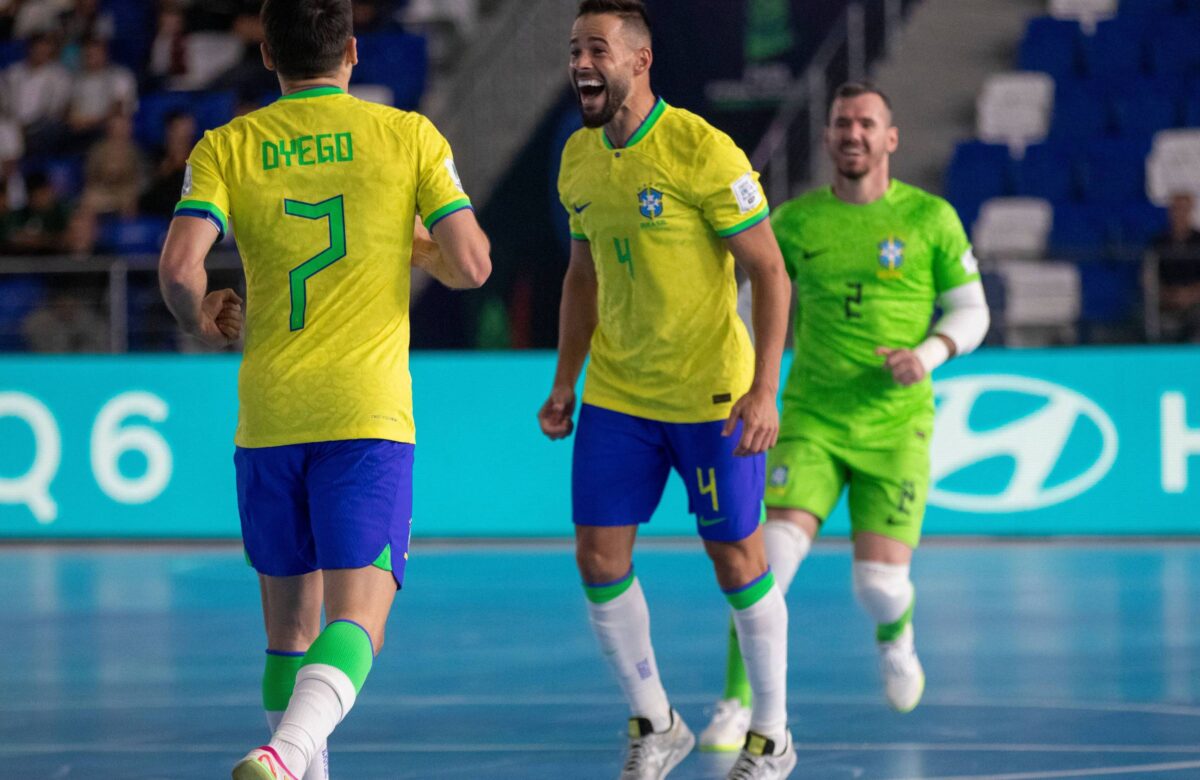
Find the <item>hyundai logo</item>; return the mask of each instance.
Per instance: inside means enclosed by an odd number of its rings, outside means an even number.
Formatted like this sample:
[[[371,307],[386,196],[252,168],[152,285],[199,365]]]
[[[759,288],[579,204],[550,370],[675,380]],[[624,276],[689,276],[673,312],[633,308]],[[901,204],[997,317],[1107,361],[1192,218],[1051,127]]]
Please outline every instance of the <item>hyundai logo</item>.
[[[932,466],[929,502],[951,510],[980,513],[995,513],[1028,511],[1052,506],[1083,494],[1099,482],[1111,469],[1118,451],[1118,435],[1110,418],[1095,402],[1077,392],[1049,382],[1014,375],[982,375],[957,378],[937,383],[934,389],[939,402],[931,454]],[[1013,468],[1005,483],[989,491],[962,488],[963,480],[950,480],[964,470],[988,462],[999,463],[1006,460]],[[971,428],[972,414],[981,410],[1010,411],[1010,415],[1001,425],[984,429]],[[1013,408],[1022,413],[1012,419]]]

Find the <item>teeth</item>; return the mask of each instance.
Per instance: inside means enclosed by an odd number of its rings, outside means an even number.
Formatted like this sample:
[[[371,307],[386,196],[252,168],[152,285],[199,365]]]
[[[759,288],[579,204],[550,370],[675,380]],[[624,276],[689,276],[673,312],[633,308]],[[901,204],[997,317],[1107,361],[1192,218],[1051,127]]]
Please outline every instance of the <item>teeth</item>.
[[[579,87],[603,87],[603,82],[597,79],[580,79],[577,83]]]

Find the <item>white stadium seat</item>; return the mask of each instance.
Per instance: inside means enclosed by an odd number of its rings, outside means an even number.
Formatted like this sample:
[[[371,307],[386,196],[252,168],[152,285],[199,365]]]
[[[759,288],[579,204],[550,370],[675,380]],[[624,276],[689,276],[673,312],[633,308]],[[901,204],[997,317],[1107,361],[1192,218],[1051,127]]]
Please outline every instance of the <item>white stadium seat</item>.
[[[1197,203],[1200,208],[1200,129],[1162,130],[1155,135],[1151,152],[1146,161],[1147,194],[1152,202],[1165,206],[1173,194],[1180,192],[1197,193]]]
[[[1034,346],[1058,343],[1069,343],[1075,340],[1075,325],[1081,313],[1082,303],[1081,283],[1078,268],[1074,263],[1031,260],[1011,260],[1001,264],[997,270],[1004,282],[1005,302],[1002,326],[1005,333],[1005,343],[1011,346]]]
[[[1118,8],[1118,0],[1049,0],[1049,14],[1056,18],[1078,20],[1084,31],[1089,34],[1093,33],[1097,22],[1116,16]]]
[[[973,243],[975,251],[980,257],[990,259],[1040,257],[1044,255],[1053,220],[1053,207],[1047,200],[1039,198],[1003,198],[991,198],[982,205],[979,217],[973,228]]]
[[[1014,72],[993,75],[985,83],[977,98],[977,137],[986,142],[1008,144],[1015,158],[1023,157],[1025,146],[1045,140],[1053,110],[1055,82],[1048,74],[1037,72]]]

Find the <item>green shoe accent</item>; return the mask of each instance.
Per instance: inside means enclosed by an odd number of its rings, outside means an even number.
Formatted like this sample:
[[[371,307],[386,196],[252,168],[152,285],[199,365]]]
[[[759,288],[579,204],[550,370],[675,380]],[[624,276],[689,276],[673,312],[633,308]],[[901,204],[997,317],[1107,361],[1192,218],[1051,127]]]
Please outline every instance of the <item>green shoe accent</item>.
[[[235,766],[232,772],[232,780],[276,780],[269,770],[256,762],[242,761]]]
[[[727,665],[726,684],[723,699],[737,698],[744,707],[751,707],[752,694],[741,652],[735,625],[731,617],[728,638]],[[722,752],[740,750],[741,743],[727,747],[723,746],[713,746],[706,749]]]
[[[610,583],[595,585],[584,583],[584,588],[587,599],[593,603],[602,604],[614,600],[628,590],[634,582],[634,574],[632,569],[623,579]]]
[[[303,663],[304,653],[280,653],[268,650],[266,654],[266,658],[262,682],[262,698],[264,710],[271,712],[281,712],[286,710],[293,692],[297,673]]]
[[[877,642],[890,642],[896,640],[900,636],[911,621],[915,602],[915,594],[904,614],[896,621],[892,623],[878,625],[876,635]]]
[[[354,685],[356,692],[360,692],[373,663],[373,649],[371,640],[365,629],[352,621],[337,620],[328,624],[302,659],[302,665],[321,664],[332,666],[344,672]]]

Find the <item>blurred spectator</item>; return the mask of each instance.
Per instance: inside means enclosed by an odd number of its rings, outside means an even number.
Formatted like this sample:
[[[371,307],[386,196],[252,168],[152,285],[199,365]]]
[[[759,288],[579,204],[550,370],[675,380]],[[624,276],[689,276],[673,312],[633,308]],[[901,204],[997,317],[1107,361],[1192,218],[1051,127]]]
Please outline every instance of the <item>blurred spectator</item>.
[[[251,100],[256,101],[264,95],[278,92],[278,82],[275,74],[264,67],[260,47],[264,40],[264,34],[260,18],[256,12],[237,16],[233,26],[233,34],[241,46],[241,56],[239,61],[219,76],[213,84],[214,88],[232,91]]]
[[[107,120],[113,113],[133,114],[137,107],[137,85],[135,77],[129,69],[109,62],[108,42],[99,38],[89,38],[83,43],[80,73],[75,76],[68,116],[69,127],[76,135],[91,141],[103,131]]]
[[[77,291],[64,288],[52,292],[46,303],[29,314],[22,323],[22,331],[27,345],[30,351],[42,353],[97,352],[109,352],[108,323],[83,298]]]
[[[1171,198],[1168,211],[1169,226],[1167,231],[1155,239],[1153,247],[1159,258],[1159,291],[1162,333],[1165,340],[1200,342],[1200,232],[1195,229],[1192,222],[1196,202],[1194,193],[1175,193]]]
[[[133,139],[133,126],[131,117],[117,112],[108,119],[106,133],[103,139],[94,145],[88,154],[85,167],[85,182],[81,202],[82,207],[97,215],[116,213],[126,217],[136,216],[138,199],[145,169],[143,154]]]
[[[14,25],[14,35],[18,38],[26,38],[42,35],[56,35],[61,32],[61,16],[70,10],[71,4],[70,0],[23,0],[16,14]]]
[[[76,0],[72,12],[65,17],[63,23],[64,40],[68,46],[77,45],[83,47],[89,40],[96,39],[108,41],[115,37],[115,21],[111,13],[102,10],[100,0]]]
[[[382,32],[390,32],[403,30],[402,26],[395,17],[395,12],[391,3],[386,0],[356,0],[353,5],[353,21],[355,34]]]
[[[149,67],[150,74],[157,80],[166,84],[172,80],[186,77],[188,70],[188,43],[185,16],[182,10],[174,4],[164,3],[159,12],[157,30],[152,44]]]
[[[15,17],[20,5],[19,0],[0,0],[0,39],[9,40],[13,37],[13,33],[15,21]]]
[[[32,155],[44,154],[59,147],[65,138],[66,128],[63,120],[71,95],[71,75],[59,61],[57,42],[52,35],[40,35],[30,40],[25,60],[13,64],[0,73],[0,82],[5,96],[7,113],[25,129],[27,152]]]
[[[19,125],[11,119],[0,117],[0,197],[4,198],[8,207],[24,205],[25,199],[23,182],[20,171],[20,163],[25,151],[23,134]]]
[[[181,197],[187,160],[192,148],[196,141],[197,129],[195,118],[190,114],[183,112],[173,112],[166,117],[165,143],[156,162],[151,181],[140,201],[142,214],[170,217]]]
[[[9,220],[6,247],[11,254],[53,254],[62,250],[70,212],[61,201],[51,182],[45,174],[38,172],[26,177],[27,202],[25,206],[12,213]]]

